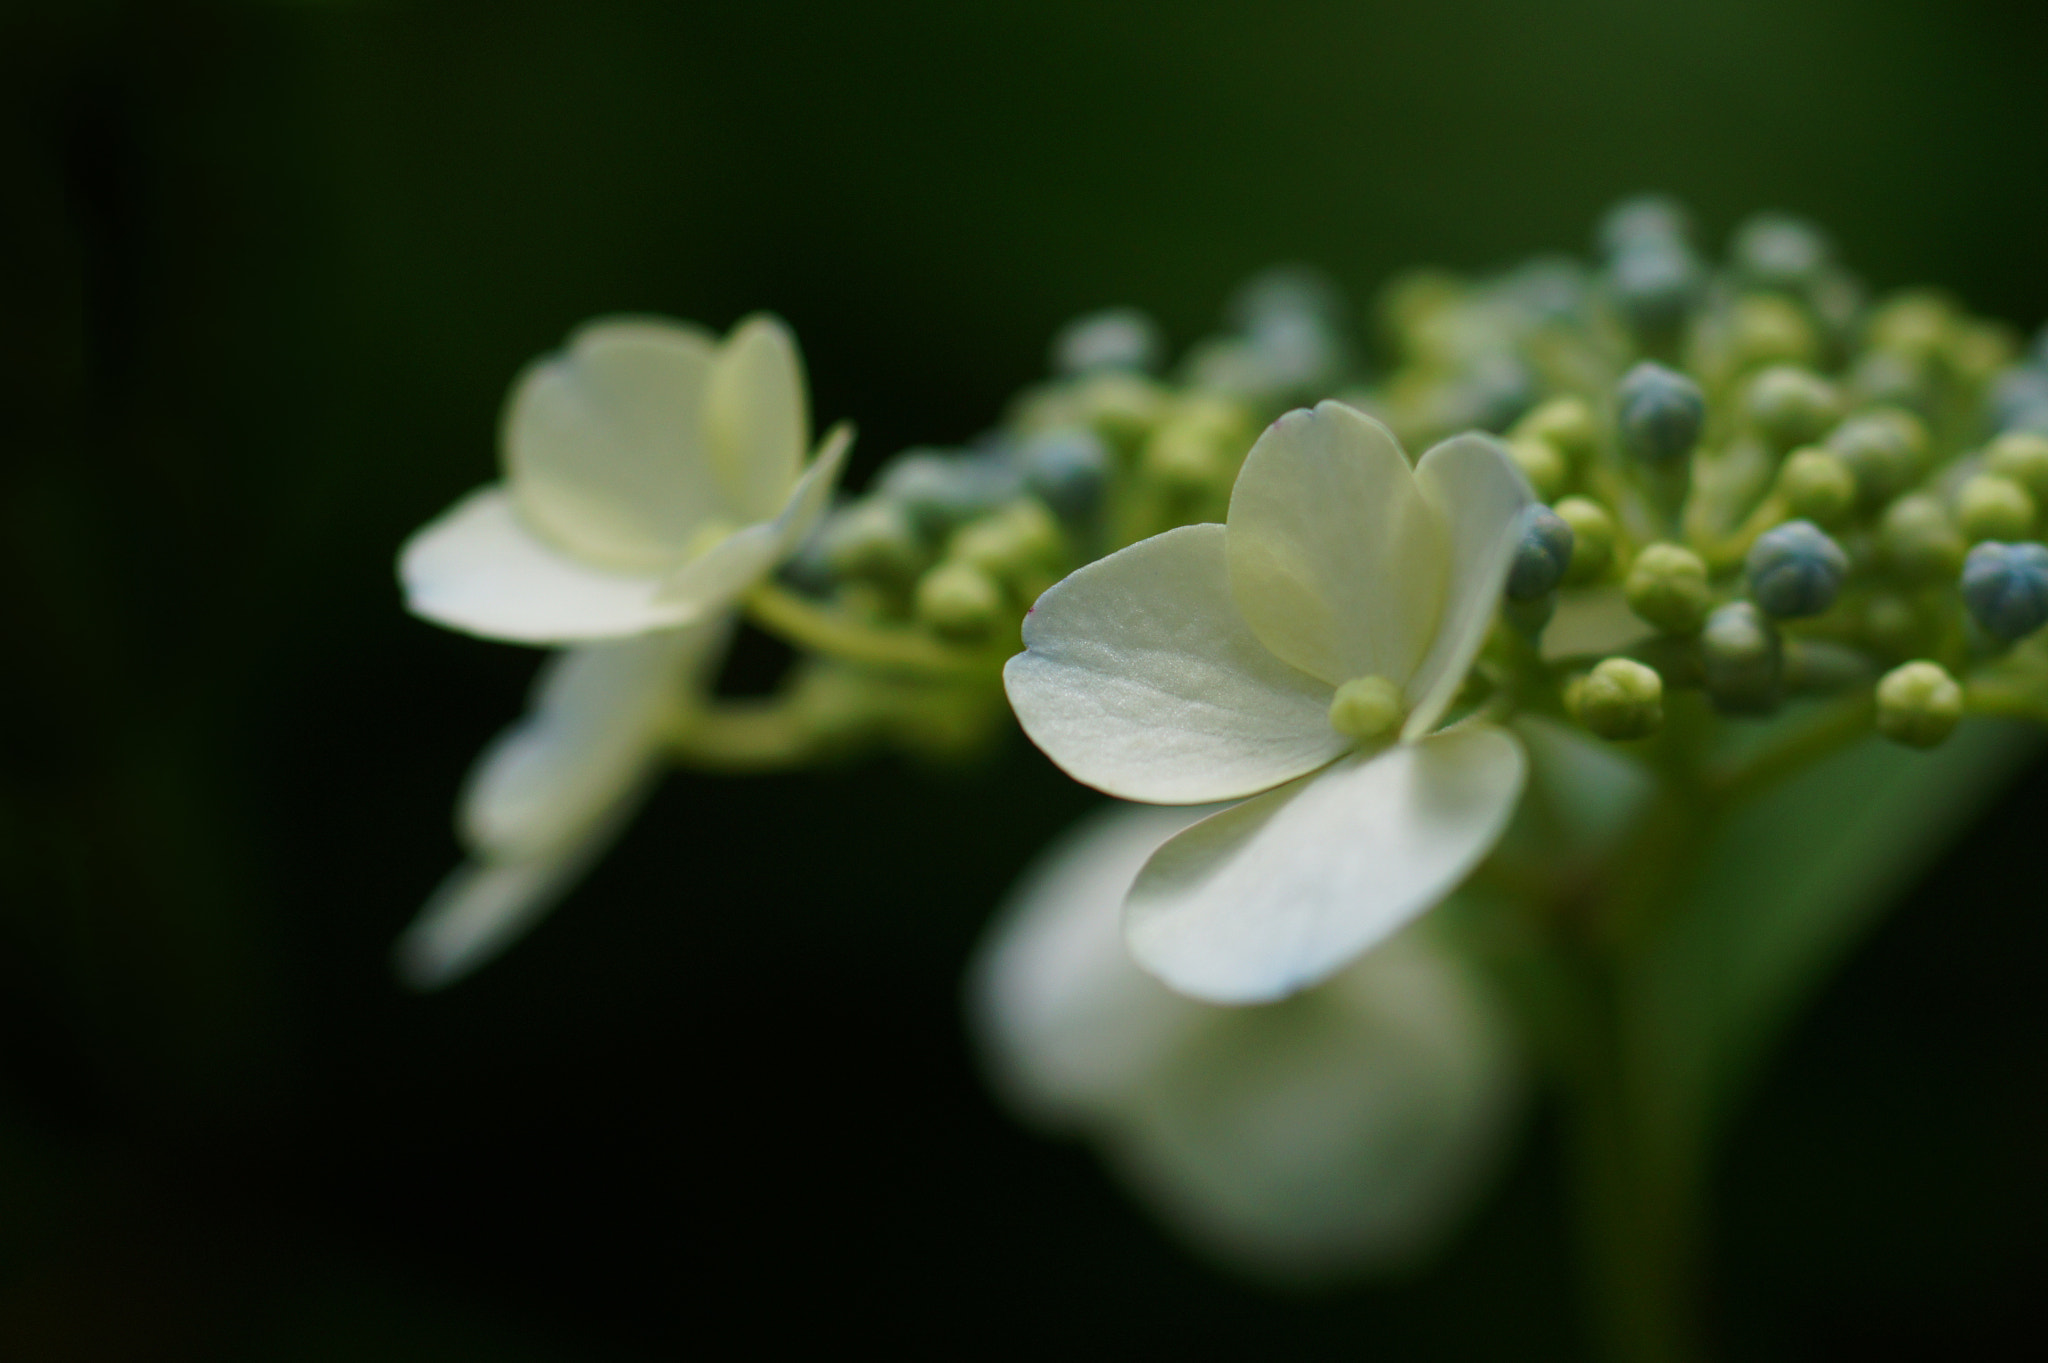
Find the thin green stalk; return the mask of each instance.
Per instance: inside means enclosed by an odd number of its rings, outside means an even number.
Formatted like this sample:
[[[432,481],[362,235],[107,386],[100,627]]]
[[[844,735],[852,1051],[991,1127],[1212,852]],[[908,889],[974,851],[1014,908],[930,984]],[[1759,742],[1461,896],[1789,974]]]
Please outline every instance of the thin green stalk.
[[[803,650],[878,669],[940,677],[970,677],[995,675],[1012,649],[967,648],[948,645],[911,626],[877,624],[806,599],[770,581],[753,588],[745,600],[750,616],[757,624]]]

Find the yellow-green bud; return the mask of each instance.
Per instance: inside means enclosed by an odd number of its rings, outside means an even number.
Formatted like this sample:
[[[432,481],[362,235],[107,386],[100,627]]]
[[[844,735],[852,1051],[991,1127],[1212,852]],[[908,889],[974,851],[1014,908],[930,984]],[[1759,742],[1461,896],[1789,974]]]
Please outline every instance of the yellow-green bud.
[[[1908,583],[1928,583],[1954,579],[1961,569],[1968,547],[1939,500],[1924,493],[1900,498],[1887,509],[1880,530],[1880,544],[1885,564],[1895,576]]]
[[[1967,479],[1958,491],[1956,501],[1956,523],[1964,537],[1972,543],[1987,540],[2014,541],[2026,538],[2031,534],[2037,514],[2035,499],[2026,487],[2013,479],[1999,474],[1980,474]]]
[[[1774,364],[1808,365],[1819,359],[1820,339],[1804,311],[1788,300],[1777,296],[1750,294],[1739,299],[1730,313],[1730,358],[1737,369]]]
[[[1905,663],[1883,676],[1876,689],[1878,731],[1890,740],[1916,748],[1930,748],[1943,742],[1955,728],[1964,712],[1964,694],[1960,685],[1938,664],[1925,660]]]
[[[1386,678],[1377,675],[1351,679],[1338,687],[1329,708],[1328,715],[1332,728],[1348,737],[1364,741],[1376,740],[1393,734],[1405,718],[1406,710],[1401,689]]]
[[[1910,291],[1894,295],[1878,307],[1869,320],[1865,335],[1866,345],[1917,358],[1930,358],[1946,344],[1954,317],[1954,308],[1943,295],[1927,291]]]
[[[1707,567],[1697,553],[1677,544],[1662,542],[1646,546],[1636,557],[1624,580],[1624,593],[1632,612],[1667,634],[1690,634],[1699,631],[1713,603]]]
[[[1227,491],[1253,438],[1250,421],[1243,408],[1234,401],[1196,394],[1178,401],[1169,415],[1155,428],[1143,451],[1142,466],[1146,474],[1169,488],[1188,492]]]
[[[923,570],[931,557],[902,504],[893,498],[873,497],[861,500],[828,521],[823,536],[824,556],[833,571],[843,576],[906,584]]]
[[[1104,438],[1129,450],[1142,441],[1165,414],[1167,401],[1163,390],[1154,382],[1130,371],[1113,370],[1096,372],[1079,381],[1073,398],[1072,415]]]
[[[1784,365],[1767,368],[1753,379],[1746,394],[1745,409],[1755,430],[1780,451],[1819,439],[1838,419],[1839,399],[1832,384],[1809,370]]]
[[[1859,497],[1867,505],[1876,505],[1899,493],[1913,481],[1925,457],[1929,438],[1921,419],[1902,408],[1880,406],[1847,419],[1828,435],[1827,446],[1841,458],[1856,478]]]
[[[1930,623],[1910,599],[1896,593],[1878,592],[1871,595],[1864,604],[1859,632],[1862,641],[1882,659],[1908,658],[1925,650],[1931,640]]]
[[[1810,446],[1793,451],[1781,468],[1778,481],[1778,490],[1792,515],[1826,527],[1838,524],[1854,509],[1858,493],[1857,480],[1847,463],[1838,455],[1823,447]]]
[[[1781,638],[1769,618],[1751,602],[1743,601],[1721,606],[1710,615],[1701,635],[1701,660],[1703,680],[1711,699],[1724,711],[1739,713],[1766,713],[1778,703],[1783,675],[1783,654]]]
[[[1599,432],[1592,410],[1584,400],[1567,394],[1544,402],[1517,421],[1509,433],[1511,441],[1529,440],[1540,441],[1552,447],[1568,465],[1582,464],[1593,456],[1597,448]]]
[[[1564,581],[1570,586],[1597,580],[1612,562],[1617,532],[1613,517],[1601,504],[1589,498],[1575,496],[1561,499],[1552,509],[1570,526],[1573,533],[1573,548]]]
[[[2012,479],[2028,489],[2038,503],[2048,499],[2048,437],[2031,431],[2014,431],[1999,436],[1988,448],[1985,466],[1989,472]]]
[[[1567,482],[1570,471],[1565,457],[1549,442],[1537,439],[1517,438],[1508,443],[1508,449],[1514,461],[1540,499],[1547,501],[1555,499]]]
[[[1979,383],[1988,381],[2009,365],[2018,346],[2013,333],[2004,324],[1978,319],[1960,322],[1953,331],[1947,355],[1951,369],[1966,382]]]
[[[1663,722],[1663,683],[1656,670],[1628,658],[1614,657],[1603,660],[1589,673],[1573,680],[1567,690],[1567,708],[1586,729],[1604,739],[1623,740],[1644,738],[1660,730]]]
[[[1004,599],[1000,586],[986,571],[968,562],[949,560],[933,568],[918,581],[915,597],[915,609],[918,620],[943,638],[964,642],[985,638],[993,631],[1004,613]]]
[[[1051,567],[1062,555],[1063,541],[1057,524],[1043,505],[1034,499],[1020,499],[994,514],[973,521],[956,531],[948,545],[948,558],[974,565],[998,580],[1010,580],[1033,570]]]

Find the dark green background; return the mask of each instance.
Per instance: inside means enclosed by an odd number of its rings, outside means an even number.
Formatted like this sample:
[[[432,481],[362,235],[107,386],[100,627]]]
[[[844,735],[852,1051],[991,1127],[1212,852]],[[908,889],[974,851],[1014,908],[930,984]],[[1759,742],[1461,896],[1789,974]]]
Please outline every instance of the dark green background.
[[[1578,1353],[1553,1149],[1535,1135],[1501,1196],[1447,1266],[1411,1286],[1291,1301],[1232,1286],[1180,1255],[1075,1152],[1014,1131],[981,1096],[957,1026],[956,973],[979,920],[1029,852],[1085,800],[1019,743],[986,770],[936,777],[895,767],[722,783],[678,777],[584,890],[502,963],[443,997],[409,998],[387,978],[386,945],[455,855],[448,806],[475,749],[516,712],[534,655],[441,633],[402,614],[390,570],[401,537],[492,470],[495,411],[514,368],[595,312],[654,309],[717,325],[772,307],[802,338],[820,417],[861,423],[858,476],[904,444],[967,437],[1040,370],[1049,332],[1080,309],[1134,302],[1190,340],[1244,274],[1281,258],[1318,262],[1360,292],[1414,263],[1479,268],[1582,245],[1605,204],[1645,187],[1682,194],[1714,238],[1757,207],[1813,214],[1875,284],[1947,283],[1973,306],[2031,329],[2048,311],[2040,7],[1834,1],[1374,4],[164,4],[14,4],[0,31],[7,253],[0,318],[4,363],[5,783],[0,815],[0,1357],[31,1359],[635,1359],[869,1335],[939,1351],[1558,1359]],[[1797,1034],[1738,1134],[1718,1201],[1716,1324],[1734,1357],[1980,1357],[2017,1329],[2037,1347],[2048,1175],[2040,840],[2048,771],[2036,770],[1860,954]]]

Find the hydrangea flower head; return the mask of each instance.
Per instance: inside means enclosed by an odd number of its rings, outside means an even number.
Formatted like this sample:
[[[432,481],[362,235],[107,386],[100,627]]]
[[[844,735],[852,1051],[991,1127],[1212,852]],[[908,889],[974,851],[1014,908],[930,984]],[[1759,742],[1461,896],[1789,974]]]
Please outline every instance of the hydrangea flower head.
[[[1518,740],[1499,727],[1476,723],[1436,732],[1493,622],[1529,489],[1504,449],[1485,435],[1461,435],[1436,446],[1412,469],[1394,437],[1376,421],[1336,401],[1275,421],[1245,458],[1224,523],[1180,527],[1096,561],[1043,594],[1023,625],[1026,650],[1006,666],[1006,689],[1026,733],[1073,777],[1120,798],[1175,805],[1249,797],[1165,842],[1147,863],[1126,899],[1126,934],[1136,960],[1175,988],[1208,1001],[1241,1003],[1275,999],[1320,981],[1446,895],[1497,840],[1520,792],[1526,763]]]
[[[786,327],[771,317],[756,315],[719,342],[695,326],[653,319],[604,319],[578,329],[564,352],[535,361],[513,386],[500,433],[505,479],[474,492],[414,536],[401,553],[400,572],[411,610],[440,624],[482,636],[533,644],[626,637],[700,620],[728,605],[791,551],[823,515],[852,438],[849,427],[834,428],[806,470],[809,418],[800,359]]]

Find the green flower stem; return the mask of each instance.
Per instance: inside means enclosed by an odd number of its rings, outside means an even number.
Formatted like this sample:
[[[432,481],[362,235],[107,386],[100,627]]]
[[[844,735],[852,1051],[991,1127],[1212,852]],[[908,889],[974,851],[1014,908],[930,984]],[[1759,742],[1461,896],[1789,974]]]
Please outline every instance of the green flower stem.
[[[1970,713],[1994,717],[2018,719],[2048,725],[2048,687],[2031,686],[2005,679],[1969,680],[1965,686],[1966,705]]]
[[[1826,756],[1868,735],[1873,728],[1875,704],[1873,692],[1865,688],[1827,703],[1815,717],[1799,729],[1741,763],[1708,772],[1706,786],[1723,808],[1740,804]]]
[[[797,765],[815,754],[816,738],[793,706],[782,700],[725,702],[694,708],[677,720],[668,741],[673,759],[693,769],[729,774],[781,770]]]
[[[914,627],[879,625],[806,599],[770,581],[753,588],[745,600],[749,615],[757,624],[800,649],[873,668],[938,677],[977,677],[995,675],[1012,650],[971,649],[946,645]]]

